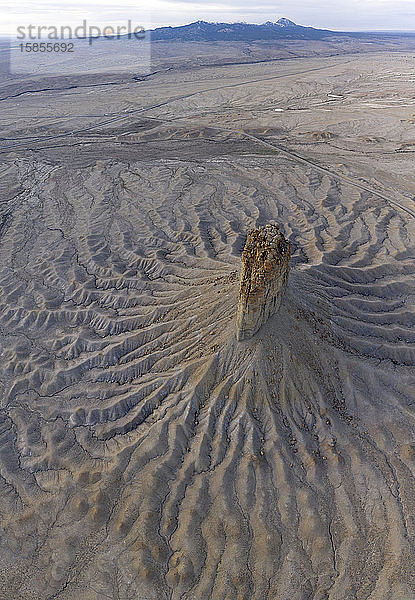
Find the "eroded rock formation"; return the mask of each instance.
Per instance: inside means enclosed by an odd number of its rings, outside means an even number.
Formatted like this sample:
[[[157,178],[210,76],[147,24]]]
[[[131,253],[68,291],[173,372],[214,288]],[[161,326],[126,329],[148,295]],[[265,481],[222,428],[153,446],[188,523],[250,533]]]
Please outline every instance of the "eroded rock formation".
[[[268,319],[277,312],[280,305],[282,292],[287,282],[289,270],[289,263],[291,251],[291,243],[285,239],[277,224],[269,224],[249,231],[242,257],[242,267],[237,318],[237,328],[236,332],[238,340],[243,340],[253,336]]]

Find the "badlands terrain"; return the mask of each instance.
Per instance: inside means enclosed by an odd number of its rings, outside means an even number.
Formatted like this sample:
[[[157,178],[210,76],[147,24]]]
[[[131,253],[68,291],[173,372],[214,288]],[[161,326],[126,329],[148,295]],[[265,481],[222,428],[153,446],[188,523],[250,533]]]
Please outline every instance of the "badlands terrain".
[[[272,52],[233,43],[189,46],[154,44],[152,75],[136,77],[132,63],[113,76],[98,71],[75,77],[2,76],[0,83],[1,262],[0,271],[0,599],[13,600],[409,600],[415,597],[414,228],[415,77],[413,48],[323,47],[323,42],[310,42],[305,51],[295,42]],[[237,341],[235,328],[242,254],[248,230],[275,221],[291,245],[290,276],[279,311],[251,338]]]

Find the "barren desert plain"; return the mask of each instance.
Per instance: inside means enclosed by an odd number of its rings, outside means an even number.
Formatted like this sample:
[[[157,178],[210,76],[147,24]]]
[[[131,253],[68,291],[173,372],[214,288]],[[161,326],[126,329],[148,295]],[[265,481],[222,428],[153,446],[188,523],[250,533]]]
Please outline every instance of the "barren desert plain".
[[[414,600],[415,596],[415,374],[414,370],[415,114],[415,43],[385,45],[310,42],[281,45],[153,43],[153,74],[137,78],[132,62],[112,76],[98,67],[76,77],[2,76],[0,83],[0,404],[0,599],[11,600]],[[235,331],[242,253],[250,229],[276,222],[291,245],[290,274],[280,308],[251,338],[238,340]]]

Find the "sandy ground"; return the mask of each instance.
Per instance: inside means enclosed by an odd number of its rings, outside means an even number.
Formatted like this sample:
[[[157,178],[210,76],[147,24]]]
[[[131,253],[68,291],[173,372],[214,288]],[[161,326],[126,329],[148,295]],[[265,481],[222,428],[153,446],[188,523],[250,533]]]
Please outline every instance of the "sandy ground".
[[[130,75],[79,83],[74,89],[62,82],[3,80],[0,86],[1,260],[0,279],[1,424],[0,437],[0,598],[6,600],[409,600],[415,596],[415,555],[414,282],[415,110],[413,54],[385,52],[272,61],[258,64],[171,68],[138,82]],[[275,219],[293,244],[290,279],[281,309],[253,339],[237,343],[235,325],[241,252],[249,229]]]

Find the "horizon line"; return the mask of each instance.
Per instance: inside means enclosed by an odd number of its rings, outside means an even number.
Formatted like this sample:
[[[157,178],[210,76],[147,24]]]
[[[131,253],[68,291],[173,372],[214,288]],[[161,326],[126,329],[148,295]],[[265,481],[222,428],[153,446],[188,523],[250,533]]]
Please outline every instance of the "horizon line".
[[[286,17],[282,17],[278,20],[285,19],[292,21],[296,26],[313,29],[330,31],[336,33],[415,33],[415,28],[411,29],[394,28],[384,29],[343,29],[317,26],[305,25],[301,25]],[[223,24],[230,25],[241,24],[261,26],[270,23],[276,24],[279,22],[268,19],[259,23],[244,21],[211,21],[203,19],[198,19],[193,21],[189,21],[179,24],[172,25],[170,24],[154,26],[155,25],[151,25],[144,31],[152,31],[165,28],[175,28],[184,27],[201,22],[209,24]],[[0,31],[0,38],[5,38],[14,37],[16,33],[15,31],[12,32]],[[49,28],[60,28],[59,24],[56,25],[52,24],[47,26]]]

